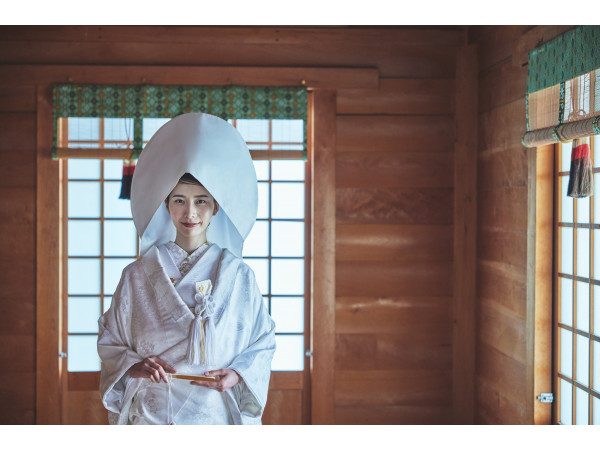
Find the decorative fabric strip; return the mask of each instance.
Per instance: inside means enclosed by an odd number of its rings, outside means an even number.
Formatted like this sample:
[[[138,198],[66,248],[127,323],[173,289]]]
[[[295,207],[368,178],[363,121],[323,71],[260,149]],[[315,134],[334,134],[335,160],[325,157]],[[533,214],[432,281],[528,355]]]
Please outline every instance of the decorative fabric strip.
[[[565,102],[565,83],[564,81],[560,83],[560,89],[559,106],[558,125],[560,125],[564,122]]]
[[[306,87],[225,86],[101,85],[67,84],[58,84],[53,87],[53,154],[55,158],[58,139],[58,119],[73,117],[108,118],[132,118],[134,123],[133,149],[135,159],[143,148],[143,118],[172,118],[184,113],[201,112],[218,116],[225,120],[234,119],[269,119],[304,120],[304,149],[306,153],[307,91]]]
[[[600,67],[600,25],[585,25],[577,27],[530,51],[528,61],[528,70],[527,93],[531,93],[552,86],[593,70]]]

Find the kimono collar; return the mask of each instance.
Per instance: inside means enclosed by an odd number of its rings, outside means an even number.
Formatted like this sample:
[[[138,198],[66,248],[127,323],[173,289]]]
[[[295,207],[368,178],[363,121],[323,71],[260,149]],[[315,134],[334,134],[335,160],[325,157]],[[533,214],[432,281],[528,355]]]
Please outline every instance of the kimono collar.
[[[174,264],[176,265],[182,276],[185,276],[196,263],[209,247],[209,243],[205,243],[191,253],[189,254],[177,244],[172,241],[168,241],[165,245]]]
[[[181,298],[162,265],[158,249],[154,246],[140,259],[145,273],[154,290],[161,309],[166,316],[171,316],[182,328],[186,333],[189,329],[189,325],[194,316],[189,308]],[[223,279],[234,280],[237,269],[241,261],[226,249],[221,249],[217,244],[212,244],[207,251],[221,252],[213,274],[214,282],[212,294],[215,299],[215,320],[218,321],[229,303],[229,299],[235,283],[231,282],[221,283]]]

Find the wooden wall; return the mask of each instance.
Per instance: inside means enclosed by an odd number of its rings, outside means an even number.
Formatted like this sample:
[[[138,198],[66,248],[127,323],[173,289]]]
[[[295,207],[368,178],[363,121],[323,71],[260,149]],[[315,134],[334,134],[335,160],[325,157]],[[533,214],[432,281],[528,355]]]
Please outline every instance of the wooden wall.
[[[0,87],[0,181],[0,286],[0,358],[2,365],[0,372],[0,420],[0,424],[29,424],[35,421],[35,330],[36,323],[35,268],[35,244],[36,240],[35,215],[36,175],[35,171],[36,151],[36,115],[35,86],[19,86],[15,88]]]
[[[479,64],[479,133],[477,185],[478,204],[477,251],[476,356],[475,392],[476,396],[475,422],[479,424],[534,424],[533,363],[533,325],[532,297],[527,294],[528,285],[533,279],[533,274],[528,266],[528,224],[528,198],[531,194],[531,176],[535,188],[535,167],[530,171],[530,157],[536,150],[523,148],[521,139],[526,130],[525,101],[527,82],[527,56],[529,50],[567,30],[569,26],[486,26],[469,29],[469,41],[477,44]]]
[[[455,51],[464,42],[465,30],[459,27],[323,27],[319,28],[231,27],[89,27],[0,27],[0,73],[10,73],[12,65],[33,64],[108,65],[346,67],[373,67],[379,69],[379,89],[337,91],[335,183],[336,216],[335,355],[332,424],[452,424],[454,148]],[[1,423],[35,423],[35,269],[36,119],[35,86],[13,81],[0,87],[0,149],[4,161],[0,167],[0,225],[3,238],[0,244],[0,271],[3,288],[0,294],[0,358],[5,361],[0,378]],[[523,103],[520,85],[504,94],[482,95],[481,129],[489,131],[481,141],[480,168],[489,177],[481,186],[480,245],[478,273],[484,281],[480,294],[480,359],[498,361],[492,372],[479,373],[478,390],[481,394],[507,386],[520,374],[520,345],[507,347],[493,342],[515,327],[505,321],[521,315],[523,218],[508,202],[519,199],[523,189],[519,158],[524,154],[518,146],[520,128],[495,127],[506,113],[521,115]],[[489,402],[484,394],[480,402],[480,422],[503,421],[483,406]],[[501,80],[506,68],[482,77],[482,87]],[[481,59],[483,69],[506,57],[498,52],[498,57]],[[501,31],[480,36],[483,47],[490,38]],[[504,390],[503,398],[517,399],[518,388],[514,394]],[[490,168],[493,163],[502,166],[500,174]],[[518,345],[518,326],[513,334]],[[493,324],[495,316],[504,320]]]
[[[337,106],[336,201],[336,295],[335,424],[433,424],[452,423],[452,353],[454,142],[454,55],[461,35],[449,33],[444,45],[434,41],[424,33],[418,33],[412,40],[411,50],[422,52],[418,64],[403,64],[413,58],[405,48],[396,52],[397,68],[381,70],[379,91],[339,91]]]

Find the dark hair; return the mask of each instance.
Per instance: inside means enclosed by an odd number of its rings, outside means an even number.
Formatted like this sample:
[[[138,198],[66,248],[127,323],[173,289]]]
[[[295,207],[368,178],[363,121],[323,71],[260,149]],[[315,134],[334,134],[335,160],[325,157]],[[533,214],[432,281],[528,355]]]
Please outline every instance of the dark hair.
[[[197,180],[194,176],[189,173],[184,173],[180,178],[177,184],[186,184],[195,185],[203,187],[205,186]],[[166,202],[168,208],[168,204],[170,197],[170,192],[165,201]],[[214,199],[216,205],[218,206],[218,202]]]
[[[194,176],[189,173],[184,173],[179,179],[177,184],[181,184],[180,183],[184,184],[197,185],[203,187],[204,187]],[[171,193],[170,192],[165,201],[166,204],[168,205]]]
[[[189,173],[184,173],[179,180],[178,183],[198,185],[204,187],[194,176]]]

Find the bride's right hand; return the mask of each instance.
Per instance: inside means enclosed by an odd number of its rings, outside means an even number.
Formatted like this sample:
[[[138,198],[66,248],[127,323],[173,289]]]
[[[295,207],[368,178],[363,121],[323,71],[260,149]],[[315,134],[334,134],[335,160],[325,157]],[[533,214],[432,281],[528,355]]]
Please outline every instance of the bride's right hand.
[[[176,373],[175,369],[157,356],[151,356],[135,364],[128,369],[127,374],[133,378],[150,378],[152,382],[158,383],[162,380],[168,383],[168,378],[167,373]]]

